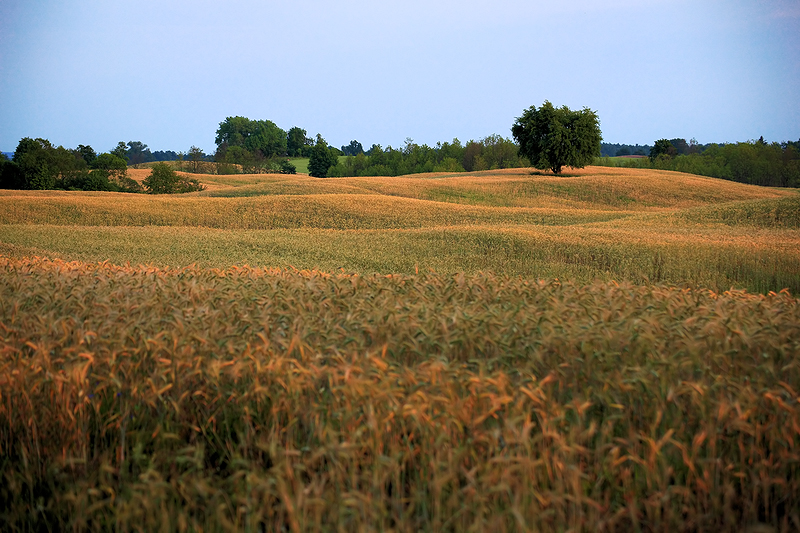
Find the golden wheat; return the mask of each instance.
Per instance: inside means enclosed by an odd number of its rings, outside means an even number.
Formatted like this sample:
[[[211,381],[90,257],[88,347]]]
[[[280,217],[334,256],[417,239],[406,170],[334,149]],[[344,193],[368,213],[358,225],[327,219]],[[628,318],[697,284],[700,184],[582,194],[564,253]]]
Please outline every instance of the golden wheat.
[[[786,531],[798,527],[800,443],[800,303],[785,293],[764,295],[597,282],[585,286],[484,275],[369,276],[286,270],[239,268],[224,270],[135,268],[112,265],[0,258],[0,448],[5,525],[33,529],[301,530],[340,529],[684,531],[737,529],[744,523],[765,522]]]

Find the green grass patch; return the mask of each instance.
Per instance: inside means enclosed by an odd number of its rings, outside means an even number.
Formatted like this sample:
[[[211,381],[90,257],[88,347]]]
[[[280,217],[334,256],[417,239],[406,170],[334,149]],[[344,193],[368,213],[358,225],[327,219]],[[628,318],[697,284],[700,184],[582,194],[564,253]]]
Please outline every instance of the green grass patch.
[[[296,172],[300,174],[308,174],[308,168],[309,158],[289,158],[291,163],[296,167]]]

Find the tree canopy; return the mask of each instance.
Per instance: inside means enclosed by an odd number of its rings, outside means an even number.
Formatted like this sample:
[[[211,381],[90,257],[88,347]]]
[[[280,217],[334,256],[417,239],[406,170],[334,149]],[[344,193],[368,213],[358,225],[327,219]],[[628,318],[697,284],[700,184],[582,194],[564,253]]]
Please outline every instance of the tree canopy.
[[[228,148],[236,146],[243,148],[252,154],[266,158],[278,155],[284,155],[287,151],[287,133],[270,120],[253,120],[243,117],[228,117],[220,124],[216,134],[215,143],[219,146],[227,146]]]
[[[295,126],[290,129],[287,134],[287,155],[291,157],[304,157],[308,155],[313,144],[313,139],[307,137],[307,131],[299,127]]]
[[[329,169],[338,163],[338,157],[331,149],[321,135],[318,134],[315,146],[312,148],[308,165],[309,175],[314,177],[323,178],[327,177]]]
[[[539,108],[532,106],[524,111],[523,115],[517,118],[512,128],[512,133],[519,146],[519,152],[528,158],[534,168],[551,170],[558,175],[565,166],[581,168],[593,162],[595,156],[599,156],[602,137],[599,125],[599,120],[595,112],[587,108],[575,112],[564,106],[555,108],[548,100]]]
[[[355,156],[359,154],[364,152],[363,147],[361,143],[355,140],[351,140],[348,146],[341,146],[341,151],[343,155],[350,156]]]
[[[659,156],[675,156],[678,152],[675,146],[669,140],[665,139],[660,139],[654,142],[653,148],[650,151],[649,158],[650,156],[651,161],[655,161]]]

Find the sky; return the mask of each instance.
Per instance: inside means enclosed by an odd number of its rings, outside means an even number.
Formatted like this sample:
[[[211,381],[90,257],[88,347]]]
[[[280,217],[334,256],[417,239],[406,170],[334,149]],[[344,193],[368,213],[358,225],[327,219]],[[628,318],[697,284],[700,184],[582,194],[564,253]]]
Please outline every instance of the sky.
[[[513,121],[531,106],[541,106],[545,100],[574,109],[588,107],[598,114],[605,143],[650,144],[661,138],[695,138],[699,143],[748,141],[762,136],[768,141],[800,140],[800,0],[531,0],[276,1],[270,0],[0,0],[0,151],[13,151],[22,137],[41,137],[68,148],[89,144],[98,152],[111,150],[120,141],[141,141],[154,150],[188,151],[193,145],[213,154],[216,129],[229,116],[271,120],[285,130],[298,126],[338,147],[356,139],[364,145],[402,146],[407,138],[433,146],[439,141],[479,139],[496,133],[509,138]]]

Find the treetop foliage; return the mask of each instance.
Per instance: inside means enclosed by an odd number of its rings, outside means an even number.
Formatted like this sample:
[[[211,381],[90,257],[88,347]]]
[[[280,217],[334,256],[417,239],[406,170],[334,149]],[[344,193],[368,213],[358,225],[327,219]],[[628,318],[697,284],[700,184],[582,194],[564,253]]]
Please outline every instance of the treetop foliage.
[[[322,136],[318,134],[315,145],[311,151],[308,165],[309,175],[320,178],[327,178],[329,169],[338,164],[338,156],[327,143]]]
[[[587,108],[575,112],[564,106],[556,108],[548,100],[539,108],[532,106],[524,111],[523,115],[517,119],[512,128],[512,134],[519,144],[520,153],[527,157],[535,169],[549,169],[558,174],[564,166],[580,168],[592,163],[595,157],[600,156],[600,145],[602,138],[598,118],[595,112]]]
[[[414,143],[412,139],[408,139],[402,148],[384,147],[374,143],[367,151],[342,160],[328,171],[328,177],[357,176],[393,176],[418,173],[479,171],[528,166],[528,161],[519,155],[517,145],[511,140],[498,135],[491,135],[477,141],[471,140],[466,145],[456,138],[450,142],[438,143],[434,146]]]
[[[361,143],[355,140],[351,140],[350,144],[346,146],[342,146],[341,149],[342,154],[346,156],[355,156],[359,154],[365,152]]]
[[[46,139],[38,138],[34,139],[26,137],[21,139],[14,153],[12,161],[4,161],[0,167],[0,188],[38,190],[51,189],[138,192],[141,188],[138,183],[127,177],[127,162],[113,153],[97,154],[90,146],[80,145],[75,149],[67,149],[62,146],[55,146]]]
[[[278,127],[274,122],[267,120],[253,120],[243,117],[228,117],[220,124],[216,134],[215,143],[219,146],[240,147],[254,154],[258,153],[265,158],[285,154],[287,150],[287,133]]]
[[[314,143],[313,139],[308,137],[305,129],[295,126],[290,129],[287,134],[287,155],[290,157],[308,157],[311,149]]]

